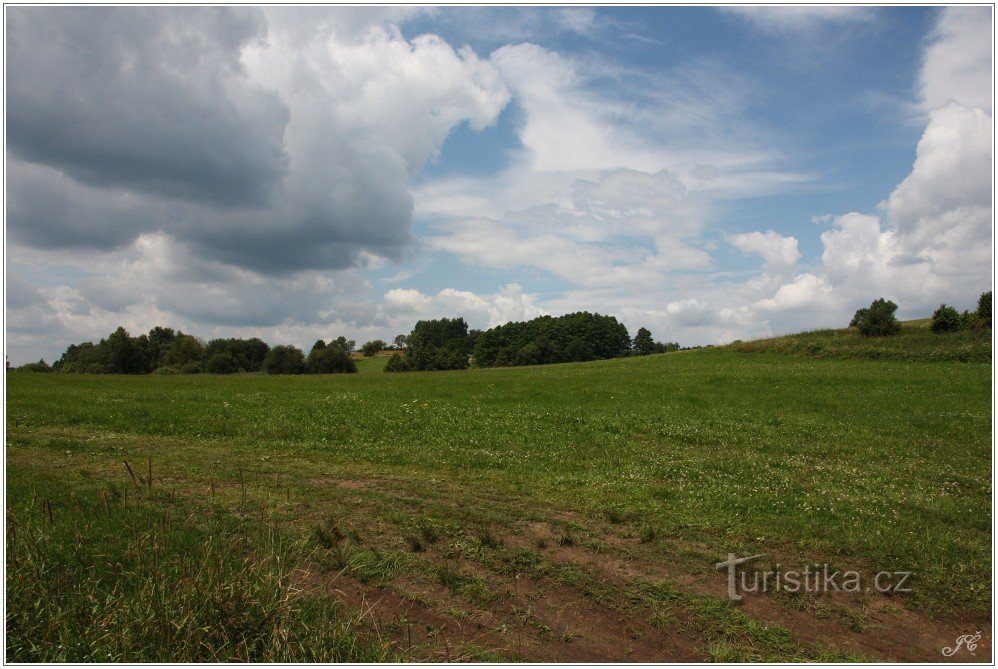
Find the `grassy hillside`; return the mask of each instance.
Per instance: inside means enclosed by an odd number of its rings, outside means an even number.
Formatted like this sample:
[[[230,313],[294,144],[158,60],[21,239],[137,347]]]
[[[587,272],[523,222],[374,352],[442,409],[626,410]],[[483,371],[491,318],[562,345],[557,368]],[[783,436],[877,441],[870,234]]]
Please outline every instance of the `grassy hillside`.
[[[765,352],[798,355],[821,358],[859,358],[910,361],[934,361],[991,362],[992,348],[991,343],[992,331],[988,329],[976,331],[968,330],[936,334],[929,329],[930,318],[902,322],[902,330],[899,335],[890,337],[862,337],[855,328],[820,330],[748,342],[736,342],[728,346],[731,350],[749,353]]]
[[[428,659],[668,660],[937,659],[939,643],[988,623],[991,592],[991,369],[990,364],[863,359],[864,344],[834,331],[729,347],[581,364],[433,373],[336,375],[325,377],[132,377],[8,374],[8,649],[12,660],[360,659],[393,656]],[[828,600],[769,593],[733,607],[724,596],[725,576],[712,568],[729,553],[763,554],[787,567],[822,561],[862,571],[913,571],[911,594]],[[221,620],[214,633],[239,640],[211,650],[214,639],[171,638],[170,617],[193,592],[222,592],[231,581],[239,598],[207,597],[193,620]],[[852,360],[772,353],[804,351],[807,340]],[[112,633],[101,621],[124,599]],[[905,338],[936,345],[909,323]],[[905,345],[883,342],[900,357]],[[151,462],[154,484],[143,479]]]

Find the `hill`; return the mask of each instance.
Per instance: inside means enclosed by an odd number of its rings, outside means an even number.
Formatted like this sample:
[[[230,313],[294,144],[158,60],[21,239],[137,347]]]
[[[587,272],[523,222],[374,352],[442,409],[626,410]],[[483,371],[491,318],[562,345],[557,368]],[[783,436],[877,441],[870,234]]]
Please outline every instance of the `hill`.
[[[888,337],[864,337],[854,328],[818,330],[753,341],[732,343],[724,348],[741,353],[776,353],[821,358],[854,358],[916,362],[949,361],[990,363],[992,359],[992,333],[991,329],[969,330],[938,334],[930,331],[930,319],[903,321],[900,335]]]

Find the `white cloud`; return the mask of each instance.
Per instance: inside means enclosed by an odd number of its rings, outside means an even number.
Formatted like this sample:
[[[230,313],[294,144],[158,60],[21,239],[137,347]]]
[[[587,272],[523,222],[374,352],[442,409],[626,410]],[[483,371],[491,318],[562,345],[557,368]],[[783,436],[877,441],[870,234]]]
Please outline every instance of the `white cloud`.
[[[983,109],[970,109],[952,102],[931,112],[931,119],[917,147],[917,155],[911,174],[891,193],[886,205],[887,216],[897,227],[898,235],[906,252],[916,258],[933,260],[939,271],[979,273],[989,266],[992,230],[992,151],[993,119]]]
[[[868,22],[874,19],[873,8],[849,6],[731,6],[722,8],[724,12],[737,16],[759,29],[769,33],[812,33],[821,28]]]
[[[535,297],[522,293],[522,288],[517,284],[506,284],[494,295],[479,295],[474,292],[447,288],[434,295],[427,295],[413,289],[393,289],[384,295],[383,308],[390,322],[410,324],[422,318],[463,317],[472,328],[487,328],[513,321],[528,320],[547,313],[535,304]]]
[[[920,103],[924,111],[929,111],[945,105],[952,100],[964,106],[980,108],[992,114],[993,86],[992,55],[992,40],[993,8],[985,6],[973,7],[954,7],[941,8],[940,15],[930,36],[930,42],[925,54],[920,76]]]
[[[786,237],[770,230],[764,233],[756,232],[737,234],[727,236],[727,241],[744,253],[757,255],[763,259],[767,271],[776,272],[783,272],[791,270],[796,264],[800,257],[797,238],[790,236]]]

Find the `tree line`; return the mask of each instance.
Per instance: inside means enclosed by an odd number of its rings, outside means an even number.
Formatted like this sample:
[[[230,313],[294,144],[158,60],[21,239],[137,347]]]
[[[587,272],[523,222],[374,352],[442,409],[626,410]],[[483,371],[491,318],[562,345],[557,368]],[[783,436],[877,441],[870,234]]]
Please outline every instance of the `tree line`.
[[[453,370],[457,369],[548,364],[562,362],[577,362],[665,352],[679,349],[679,343],[656,343],[647,328],[640,328],[632,341],[625,326],[614,317],[586,312],[578,312],[557,317],[543,316],[525,322],[512,322],[485,330],[470,330],[462,318],[419,321],[407,338],[404,352],[393,354],[386,367],[387,372]]]
[[[70,345],[58,360],[50,366],[43,360],[18,367],[18,371],[106,374],[230,374],[246,372],[262,372],[272,374],[349,373],[358,371],[351,356],[357,343],[342,336],[328,342],[317,340],[307,356],[295,346],[279,345],[272,347],[260,339],[218,338],[205,343],[202,339],[172,328],[156,326],[147,333],[133,338],[122,326],[97,343],[87,342]],[[364,355],[374,355],[382,350],[391,348],[382,339],[363,344],[361,350]]]
[[[542,364],[596,360],[679,350],[679,344],[655,342],[647,328],[640,328],[632,341],[625,326],[611,316],[579,312],[558,317],[544,316],[529,321],[509,323],[485,330],[469,329],[463,318],[420,320],[408,335],[396,335],[391,346],[381,339],[367,342],[358,349],[367,357],[386,350],[395,351],[386,365],[386,371],[425,371]],[[260,339],[219,338],[207,341],[172,328],[158,326],[134,338],[121,326],[101,341],[72,344],[51,367],[43,360],[16,368],[20,371],[102,374],[231,374],[236,373],[307,374],[352,373],[358,371],[353,356],[357,343],[342,336],[329,341],[317,340],[307,354],[292,344],[271,346]]]

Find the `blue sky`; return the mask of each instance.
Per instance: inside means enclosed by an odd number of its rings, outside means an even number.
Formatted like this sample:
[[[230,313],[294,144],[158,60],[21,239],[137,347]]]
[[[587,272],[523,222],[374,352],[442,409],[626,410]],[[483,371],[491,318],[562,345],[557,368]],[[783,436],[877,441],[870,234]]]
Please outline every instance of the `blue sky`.
[[[8,10],[7,352],[13,362],[55,358],[69,342],[100,338],[121,324],[136,334],[163,323],[203,336],[252,336],[301,345],[342,334],[360,341],[407,332],[418,318],[463,316],[475,327],[583,309],[618,315],[632,331],[644,325],[659,339],[699,345],[844,324],[855,309],[882,295],[897,300],[904,316],[923,316],[944,300],[964,309],[991,286],[992,47],[990,7],[778,7],[114,8],[20,8]]]

